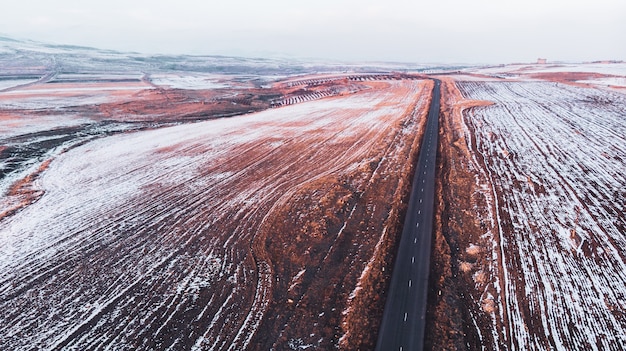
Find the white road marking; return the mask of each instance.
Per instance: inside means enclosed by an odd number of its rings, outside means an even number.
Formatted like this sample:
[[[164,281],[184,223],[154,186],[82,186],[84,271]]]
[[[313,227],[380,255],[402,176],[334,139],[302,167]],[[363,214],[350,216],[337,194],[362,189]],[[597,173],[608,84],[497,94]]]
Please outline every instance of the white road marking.
[[[421,214],[421,210],[418,210],[418,215]]]
[[[421,203],[424,201],[421,199],[418,201]]]
[[[405,311],[404,317],[404,321],[406,322],[408,315]]]
[[[412,259],[412,263],[414,263],[415,259],[413,255]]]
[[[414,238],[414,244],[416,244],[417,240],[417,238]]]
[[[408,280],[408,287],[411,287],[412,283],[412,281],[410,280]]]

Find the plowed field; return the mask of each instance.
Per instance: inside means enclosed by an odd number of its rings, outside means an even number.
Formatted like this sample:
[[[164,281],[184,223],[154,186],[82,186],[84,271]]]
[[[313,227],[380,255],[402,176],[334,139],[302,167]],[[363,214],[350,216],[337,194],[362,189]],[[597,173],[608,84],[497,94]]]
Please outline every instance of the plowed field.
[[[448,108],[445,112],[444,134],[449,142],[443,146],[441,229],[438,240],[440,259],[435,287],[440,292],[433,302],[441,327],[431,341],[435,349],[470,344],[473,349],[546,350],[622,350],[626,344],[626,263],[626,179],[623,171],[626,167],[626,99],[622,93],[546,82],[450,81],[446,85]],[[463,314],[463,322],[449,320],[450,315]]]
[[[326,350],[338,345],[348,349],[371,348],[376,337],[391,260],[387,254],[394,247],[432,86],[430,81],[367,81],[365,90],[346,96],[330,97],[248,115],[101,137],[72,147],[54,157],[12,187],[3,204],[24,201],[26,205],[0,218],[0,348],[9,350],[56,349],[92,349],[147,350],[151,349],[238,350],[297,349],[312,345]]]

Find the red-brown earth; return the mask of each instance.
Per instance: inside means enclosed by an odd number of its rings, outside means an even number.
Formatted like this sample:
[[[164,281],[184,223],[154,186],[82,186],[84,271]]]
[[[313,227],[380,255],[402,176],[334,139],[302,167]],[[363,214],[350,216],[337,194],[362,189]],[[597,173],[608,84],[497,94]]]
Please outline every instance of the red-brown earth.
[[[9,135],[0,146],[0,156],[17,154],[26,160],[0,182],[4,193],[0,203],[0,292],[1,318],[0,346],[11,349],[78,347],[90,349],[108,346],[124,349],[192,348],[197,349],[373,349],[392,261],[432,83],[397,75],[360,77],[328,75],[290,79],[272,86],[199,90],[169,89],[138,82],[120,90],[91,83],[86,91],[63,85],[52,93],[27,89],[0,94],[0,130]],[[625,182],[618,171],[625,168],[624,94],[604,90],[542,82],[475,77],[445,79],[442,90],[437,213],[429,300],[427,348],[437,350],[462,349],[620,349],[624,344],[624,278]],[[531,77],[566,83],[601,77],[588,74],[553,73]],[[243,114],[236,117],[162,128],[171,125]],[[44,109],[50,98],[56,108]]]
[[[315,100],[247,115],[169,127],[100,135],[45,154],[25,177],[17,179],[12,196],[31,196],[24,206],[0,219],[0,320],[0,346],[14,350],[38,348],[197,349],[249,350],[318,348],[371,349],[375,342],[397,235],[400,230],[414,160],[418,149],[433,82],[394,79],[369,82],[341,81],[287,91],[263,89],[280,99],[331,90],[336,93]],[[173,89],[140,90],[127,100],[63,108],[99,119],[128,117],[136,121],[179,121],[215,116],[213,92],[183,92]],[[252,96],[237,103],[268,107],[272,103],[253,90],[241,92]],[[39,117],[45,112],[20,108],[9,113]],[[192,94],[201,102],[185,104]]]
[[[429,327],[428,348],[435,350],[465,349],[478,350],[486,349],[515,350],[519,349],[620,350],[626,344],[623,293],[626,289],[625,262],[626,202],[626,182],[621,170],[626,169],[626,125],[623,115],[626,105],[626,96],[607,90],[534,81],[468,80],[460,78],[443,83],[440,159],[440,180],[436,239],[434,245],[429,316],[433,322]],[[551,80],[579,79],[580,75],[550,73]]]

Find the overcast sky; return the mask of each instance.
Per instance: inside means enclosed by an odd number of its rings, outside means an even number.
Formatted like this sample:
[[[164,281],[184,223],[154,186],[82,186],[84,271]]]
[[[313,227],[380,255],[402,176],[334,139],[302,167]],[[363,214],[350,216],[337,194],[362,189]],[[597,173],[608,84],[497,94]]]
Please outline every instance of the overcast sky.
[[[466,63],[496,63],[531,62],[542,56],[551,60],[581,61],[611,59],[626,59],[626,0],[428,0],[307,0],[265,0],[261,1],[235,0],[177,0],[173,1],[153,0],[3,0],[0,12],[0,34],[16,38],[147,53],[214,54],[245,56],[281,56],[305,58],[323,58],[337,60]]]

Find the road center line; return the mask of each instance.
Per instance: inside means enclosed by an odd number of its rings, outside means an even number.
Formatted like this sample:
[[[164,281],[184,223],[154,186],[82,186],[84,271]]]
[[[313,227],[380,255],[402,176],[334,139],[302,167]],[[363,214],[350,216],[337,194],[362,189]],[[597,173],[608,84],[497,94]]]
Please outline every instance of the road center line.
[[[425,222],[421,228],[417,219],[411,215],[406,216],[402,237],[407,241],[413,235],[415,245],[400,245],[397,255],[398,260],[392,277],[387,300],[376,347],[376,351],[397,350],[403,351],[405,345],[407,350],[423,350],[424,343],[425,317],[427,298],[430,252],[430,248],[432,241],[432,209],[434,197],[433,184],[437,184],[434,178],[435,169],[430,173],[430,166],[436,167],[436,152],[431,156],[431,144],[437,144],[438,134],[438,120],[440,109],[441,82],[435,78],[431,103],[429,108],[425,139],[422,139],[421,149],[416,167],[412,185],[410,206],[407,213],[419,215],[419,222]],[[397,316],[404,312],[404,324]],[[416,289],[412,288],[412,278],[416,279]],[[425,192],[426,180],[428,180],[429,193]],[[411,256],[411,266],[406,261],[407,256]],[[408,321],[408,311],[412,312],[412,319]],[[429,209],[422,217],[422,208]],[[422,178],[422,186],[417,187],[420,178]],[[408,283],[408,291],[406,285],[402,286],[403,281]],[[418,196],[418,203],[415,202],[414,196]],[[417,247],[417,237],[421,243]],[[419,261],[414,260],[417,253]],[[423,175],[418,174],[421,168]],[[423,164],[423,168],[418,167]],[[409,226],[414,223],[414,227]]]

